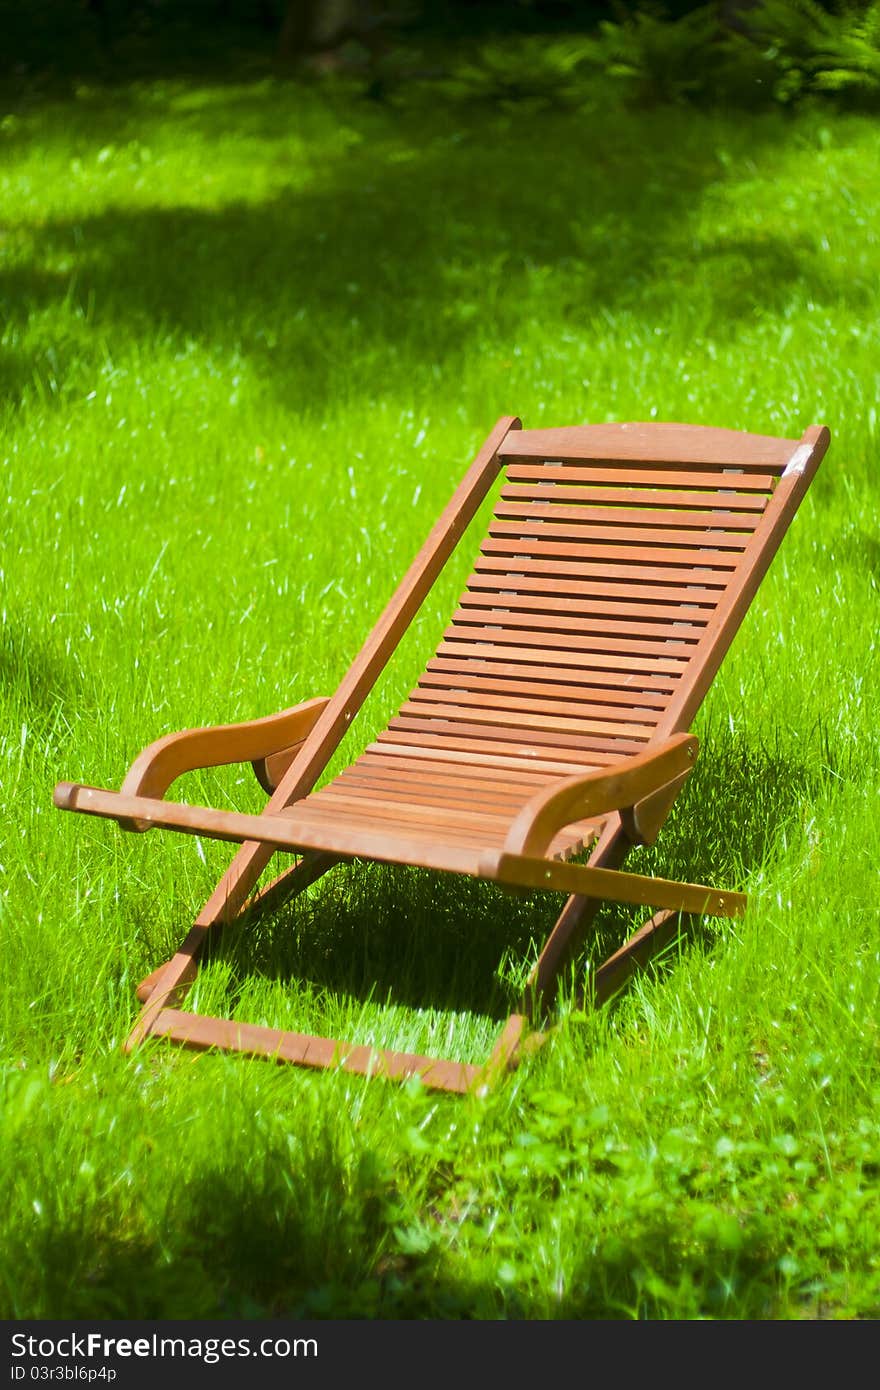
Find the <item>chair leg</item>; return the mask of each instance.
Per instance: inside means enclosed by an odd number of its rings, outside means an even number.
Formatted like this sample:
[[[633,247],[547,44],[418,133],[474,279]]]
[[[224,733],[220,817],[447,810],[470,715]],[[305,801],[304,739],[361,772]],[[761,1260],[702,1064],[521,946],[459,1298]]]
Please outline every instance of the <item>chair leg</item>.
[[[618,993],[632,976],[647,965],[654,955],[677,936],[682,919],[688,921],[688,914],[670,910],[661,910],[655,914],[624,942],[622,946],[594,971],[584,998],[580,1001],[584,1007],[600,1007]]]
[[[317,853],[305,855],[253,897],[248,895],[273,852],[272,847],[250,842],[242,846],[174,957],[141,982],[137,992],[144,1008],[124,1047],[129,1052],[151,1033],[176,1039],[188,1047],[236,1050],[311,1066],[343,1065],[347,1070],[404,1077],[418,1073],[430,1088],[485,1094],[505,1073],[514,1070],[521,1058],[542,1046],[546,1034],[528,1027],[545,1009],[550,991],[602,903],[600,899],[576,895],[569,897],[527,981],[522,1012],[509,1015],[486,1063],[478,1067],[349,1045],[175,1012],[197,974],[199,957],[215,928],[261,913],[300,892],[340,861],[337,855]],[[617,993],[629,977],[674,936],[681,913],[667,909],[656,913],[593,973],[588,1003],[598,1006]],[[588,861],[592,868],[618,869],[632,845],[619,816],[608,823]]]
[[[283,872],[251,899],[243,898],[243,884],[259,875],[255,857],[239,866],[240,851],[174,957],[151,973],[138,987],[137,995],[144,1008],[123,1048],[129,1053],[149,1035],[171,1038],[190,1048],[223,1048],[311,1066],[343,1066],[350,1071],[381,1074],[402,1079],[418,1073],[429,1088],[483,1095],[507,1073],[515,1069],[521,1057],[537,1050],[545,1040],[542,1033],[528,1030],[528,1018],[516,1013],[509,1016],[486,1062],[478,1066],[342,1044],[331,1040],[243,1025],[179,1012],[179,1005],[197,975],[200,956],[213,929],[261,913],[300,892],[340,861],[331,854],[306,855],[295,865]],[[221,890],[227,881],[230,885],[229,896],[222,897]]]
[[[247,901],[235,919],[236,923],[242,923],[246,919],[250,923],[259,919],[262,915],[279,907],[284,901],[296,896],[321,877],[340,860],[329,854],[310,853],[302,856],[297,863],[284,871]],[[140,982],[136,989],[136,996],[142,1004],[146,1003],[167,963],[163,963]],[[192,973],[183,978],[166,1001],[167,1007],[181,1001],[195,977],[196,969],[195,964]],[[196,955],[200,952],[205,937],[200,935]]]
[[[488,1059],[469,1088],[477,1095],[484,1095],[508,1072],[515,1070],[523,1056],[536,1052],[545,1040],[545,1034],[535,1031],[529,1031],[528,1020],[524,1014],[513,1013],[508,1018],[495,1043]]]
[[[692,914],[675,909],[662,909],[654,914],[593,972],[587,991],[579,995],[578,1003],[582,1007],[599,1007],[619,993],[629,979],[678,934],[682,922],[693,920]],[[528,979],[521,1008],[528,1021],[536,1022],[548,1008],[551,994],[562,970],[586,935],[586,931],[601,905],[602,899],[573,895],[568,899]],[[622,822],[609,825],[598,841],[588,862],[590,867],[618,869],[633,845]]]
[[[572,895],[567,900],[527,980],[521,1008],[530,1021],[539,1019],[546,1009],[560,973],[585,937],[587,929],[601,906],[601,899]],[[619,817],[613,817],[600,836],[588,861],[589,867],[618,868],[632,846]]]
[[[148,1001],[167,963],[163,962],[139,982],[135,991],[138,1002],[144,1004]],[[182,1001],[192,980],[182,981],[167,999],[168,1006],[174,1006]]]
[[[289,900],[297,896],[341,861],[336,855],[312,851],[304,853],[296,864],[287,869],[249,899],[236,920],[247,918],[249,922],[257,920],[266,913],[273,911]]]
[[[124,1045],[124,1050],[129,1053],[150,1034],[153,1025],[163,1010],[180,1002],[196,977],[199,959],[209,937],[218,927],[229,925],[254,909],[260,912],[305,889],[337,862],[337,858],[328,854],[304,855],[302,859],[275,879],[253,898],[248,896],[274,852],[274,847],[250,842],[242,845],[174,956],[140,983],[136,994],[144,1006]]]

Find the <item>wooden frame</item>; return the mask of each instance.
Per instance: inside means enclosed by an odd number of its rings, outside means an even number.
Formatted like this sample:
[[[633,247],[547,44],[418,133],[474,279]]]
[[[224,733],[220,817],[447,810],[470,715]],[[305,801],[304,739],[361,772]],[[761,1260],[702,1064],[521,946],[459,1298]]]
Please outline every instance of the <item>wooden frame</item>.
[[[138,987],[143,1009],[126,1045],[130,1050],[148,1036],[169,1038],[192,1048],[220,1048],[311,1066],[404,1078],[418,1074],[427,1085],[454,1092],[479,1090],[517,1062],[559,973],[603,899],[660,909],[593,976],[594,998],[604,999],[674,930],[680,913],[739,916],[746,906],[742,894],[622,872],[621,865],[632,844],[652,843],[694,764],[698,741],[686,732],[830,442],[828,429],[814,425],[797,441],[694,426],[645,424],[525,431],[515,416],[497,422],[334,696],[315,699],[267,719],[167,735],[139,754],[118,792],[62,782],[54,790],[57,807],[114,819],[129,832],[161,827],[238,842],[241,846],[176,954]],[[357,857],[476,876],[506,887],[560,891],[569,896],[529,979],[522,1011],[510,1015],[486,1064],[477,1066],[209,1018],[179,1009],[211,931],[301,891],[339,862]],[[507,479],[460,607],[415,691],[376,743],[320,793],[311,790],[502,468]],[[166,801],[165,793],[182,771],[248,760],[270,797],[262,814],[251,815]],[[277,848],[298,852],[299,862],[255,895],[256,884]],[[567,862],[586,847],[588,863]]]

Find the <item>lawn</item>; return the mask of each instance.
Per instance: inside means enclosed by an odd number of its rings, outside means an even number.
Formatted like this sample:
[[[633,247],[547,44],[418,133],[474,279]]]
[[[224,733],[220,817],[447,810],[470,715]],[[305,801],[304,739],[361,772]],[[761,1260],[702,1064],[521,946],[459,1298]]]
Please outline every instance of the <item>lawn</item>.
[[[263,75],[237,82],[169,78],[10,98],[0,116],[0,446],[7,504],[2,564],[2,1144],[0,1151],[0,1312],[4,1317],[850,1318],[880,1315],[880,963],[878,783],[880,131],[875,120],[822,106],[797,112],[563,112],[458,104],[421,89],[383,104],[346,79],[296,84]],[[742,922],[704,924],[600,1014],[578,1008],[577,984],[633,919],[606,912],[561,993],[548,1044],[487,1098],[447,1099],[423,1090],[151,1045],[124,1057],[138,981],[173,951],[230,857],[228,846],[156,832],[140,838],[51,807],[58,778],[117,787],[137,750],[170,729],[262,716],[334,688],[484,436],[504,412],[532,427],[604,420],[680,420],[798,437],[814,421],[830,425],[833,445],[697,720],[702,761],[656,849],[632,858],[645,870],[747,890],[751,904]],[[555,905],[407,871],[340,868],[260,928],[223,942],[197,984],[197,1005],[248,1020],[478,1059],[515,1001]],[[345,742],[346,755],[365,745],[404,697],[445,622],[478,535],[475,528],[444,574]],[[262,797],[248,770],[190,775],[183,796],[258,810]]]

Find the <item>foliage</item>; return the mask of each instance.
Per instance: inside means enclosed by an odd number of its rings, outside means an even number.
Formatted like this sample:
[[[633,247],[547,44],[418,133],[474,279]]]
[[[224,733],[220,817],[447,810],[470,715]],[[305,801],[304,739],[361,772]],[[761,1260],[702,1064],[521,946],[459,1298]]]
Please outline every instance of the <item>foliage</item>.
[[[585,105],[588,101],[594,42],[585,35],[548,39],[542,36],[519,36],[503,42],[496,40],[485,41],[466,59],[452,62],[449,74],[439,79],[436,85],[439,91],[454,100],[486,101],[504,108],[525,101],[537,107],[570,109]]]
[[[764,0],[748,13],[747,29],[730,40],[731,61],[746,61],[758,55],[767,70],[767,77],[775,99],[785,104],[811,93],[827,93],[868,98],[880,90],[880,3],[848,4],[838,11],[824,8],[814,0]]]
[[[353,37],[361,25],[341,26],[338,51],[316,69],[358,75],[371,99],[403,102],[423,99],[488,104],[507,110],[525,102],[530,108],[595,111],[622,104],[639,109],[670,103],[747,107],[786,105],[808,97],[833,98],[838,104],[875,105],[880,91],[880,0],[760,0],[729,15],[728,7],[713,3],[691,6],[683,2],[635,4],[617,0],[611,6],[469,5],[398,0],[365,14],[361,42]],[[127,78],[221,72],[229,77],[305,73],[292,62],[298,50],[284,24],[284,0],[233,0],[219,15],[215,0],[150,0],[109,0],[93,5],[34,0],[27,7],[0,0],[6,40],[0,62],[17,85],[123,81]],[[307,12],[291,8],[306,23]]]
[[[679,100],[702,92],[708,79],[706,56],[717,35],[717,22],[713,9],[707,6],[674,20],[645,10],[622,15],[618,22],[602,19],[595,33],[548,38],[534,35],[484,41],[473,56],[454,63],[451,76],[439,85],[451,97],[488,100],[504,106],[526,99],[542,107],[593,108],[612,96],[637,105]]]
[[[710,93],[718,33],[718,21],[715,7],[707,4],[676,19],[649,8],[628,12],[621,10],[619,21],[602,20],[590,56],[594,68],[622,86],[624,99],[640,105],[681,100],[690,97],[703,97]]]
[[[527,98],[542,105],[590,109],[619,102],[640,107],[680,101],[755,107],[773,101],[786,104],[808,95],[829,94],[870,102],[880,87],[880,2],[850,5],[838,11],[825,9],[814,0],[762,0],[742,15],[741,27],[726,26],[716,5],[703,5],[675,18],[652,6],[630,10],[621,6],[615,19],[601,19],[594,32],[550,39],[533,36],[485,40],[465,61],[453,62],[453,76],[441,85],[450,96],[506,103]]]

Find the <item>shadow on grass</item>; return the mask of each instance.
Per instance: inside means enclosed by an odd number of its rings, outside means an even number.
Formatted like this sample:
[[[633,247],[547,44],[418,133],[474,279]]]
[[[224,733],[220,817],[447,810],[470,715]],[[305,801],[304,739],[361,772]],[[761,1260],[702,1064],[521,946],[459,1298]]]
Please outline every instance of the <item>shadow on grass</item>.
[[[24,707],[46,712],[67,698],[71,688],[70,676],[60,656],[51,643],[33,632],[25,620],[6,617],[0,626],[0,690],[17,693]]]
[[[0,345],[0,399],[14,405],[20,403],[28,388],[34,385],[35,379],[46,372],[47,363],[44,354],[31,351],[13,349]]]
[[[561,894],[508,895],[491,885],[461,877],[374,865],[339,865],[317,886],[270,917],[229,931],[212,952],[231,964],[230,984],[234,990],[255,973],[274,980],[303,979],[319,990],[339,992],[357,1000],[475,1012],[499,1020],[518,1007],[524,979],[565,901]],[[625,864],[631,871],[734,889],[771,857],[779,834],[817,790],[821,773],[781,753],[730,738],[713,741],[653,848],[633,851]],[[606,904],[590,929],[584,953],[595,964],[609,956],[651,911]],[[694,925],[695,939],[712,940],[713,926]]]
[[[836,539],[830,552],[829,559],[832,563],[839,563],[855,570],[861,575],[868,574],[880,580],[880,540],[869,532],[858,529]]]
[[[229,931],[214,950],[232,965],[230,985],[233,989],[254,973],[273,980],[306,979],[315,989],[344,993],[352,999],[482,1014],[495,1019],[505,1018],[517,1002],[516,979],[551,926],[560,897],[516,897],[466,877],[381,865],[338,865],[311,894],[287,905],[273,917]]]
[[[191,112],[193,139],[228,141],[230,129],[264,142],[263,169],[278,174],[274,193],[257,202],[227,202],[217,207],[116,207],[98,214],[47,219],[33,255],[74,267],[64,284],[39,267],[0,276],[0,297],[18,324],[67,295],[95,333],[52,345],[58,369],[51,373],[39,352],[28,368],[18,355],[7,362],[6,375],[19,389],[36,371],[80,390],[110,342],[124,344],[127,335],[236,352],[290,408],[321,412],[331,402],[358,393],[375,399],[392,365],[454,371],[475,340],[503,358],[516,349],[525,307],[545,323],[549,347],[557,335],[577,332],[601,313],[629,308],[643,319],[662,321],[691,295],[695,254],[706,284],[704,311],[717,337],[758,313],[780,309],[801,286],[817,301],[863,300],[869,289],[830,267],[807,238],[769,232],[694,245],[703,189],[721,176],[711,137],[703,145],[690,138],[681,112],[606,117],[600,132],[582,116],[514,114],[503,119],[453,107],[444,112],[369,110],[350,100],[339,113],[352,139],[328,143],[325,110],[316,147],[301,142],[297,101],[274,89],[231,94]],[[88,115],[89,144],[116,139],[111,102]],[[785,124],[778,120],[756,123],[749,152],[785,137]],[[297,143],[285,150],[284,131]]]
[[[760,1219],[738,1223],[735,1243],[708,1228],[694,1240],[671,1191],[664,1203],[620,1214],[609,1232],[595,1252],[580,1259],[565,1279],[533,1265],[529,1284],[519,1282],[502,1259],[488,1251],[454,1256],[444,1252],[449,1240],[467,1241],[468,1228],[445,1231],[439,1208],[427,1214],[423,1253],[406,1252],[393,1173],[367,1149],[344,1163],[330,1145],[304,1160],[300,1149],[268,1148],[243,1169],[202,1166],[176,1187],[154,1229],[132,1228],[132,1218],[108,1200],[84,1213],[27,1232],[27,1247],[6,1249],[23,1279],[4,1316],[72,1318],[138,1318],[271,1317],[371,1319],[583,1319],[679,1316],[769,1318],[786,1294],[776,1265],[786,1250]],[[579,1245],[577,1227],[583,1222],[583,1245],[595,1245],[595,1213],[575,1202],[570,1209],[572,1246]]]
[[[234,4],[227,0],[189,0],[183,6],[161,0],[143,6],[123,0],[96,0],[74,5],[68,0],[28,0],[26,7],[11,0],[0,0],[4,42],[0,57],[0,78],[14,93],[65,94],[87,79],[111,85],[147,78],[185,76],[231,80],[253,68],[268,69],[276,50],[282,10],[281,0],[262,0],[256,4]]]
[[[625,867],[630,871],[743,892],[750,875],[773,859],[781,833],[799,819],[803,806],[815,796],[823,776],[818,755],[813,766],[796,760],[779,748],[751,744],[742,738],[725,736],[704,738],[701,758],[653,847],[640,847],[629,854]],[[624,905],[608,904],[601,909],[592,929],[588,951],[592,964],[598,964],[650,915],[650,910],[635,913]],[[710,948],[717,938],[719,919],[686,917],[686,941]],[[648,968],[660,977],[673,968],[678,955],[674,948],[655,957]]]

